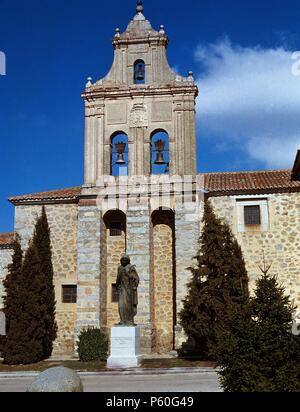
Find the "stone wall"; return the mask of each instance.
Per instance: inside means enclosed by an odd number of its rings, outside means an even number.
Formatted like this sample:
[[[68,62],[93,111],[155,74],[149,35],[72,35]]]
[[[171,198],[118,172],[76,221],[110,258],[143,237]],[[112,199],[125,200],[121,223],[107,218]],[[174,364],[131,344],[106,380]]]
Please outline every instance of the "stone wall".
[[[122,236],[114,237],[109,235],[109,227],[95,204],[67,204],[47,205],[46,210],[50,226],[53,255],[54,276],[57,304],[58,337],[56,341],[54,354],[73,355],[76,336],[82,327],[93,326],[110,327],[118,321],[118,304],[111,301],[111,285],[116,281],[116,272],[121,255],[126,251],[136,266],[141,279],[139,290],[139,303],[136,321],[142,328],[142,347],[144,353],[159,352],[169,352],[173,347],[173,330],[175,325],[175,347],[178,348],[185,339],[179,320],[179,313],[182,307],[182,300],[186,297],[187,285],[192,275],[187,268],[191,266],[199,247],[201,208],[195,203],[191,209],[175,204],[175,240],[173,236],[171,223],[165,216],[163,220],[151,219],[148,200],[142,199],[141,203],[131,202],[127,214],[127,227],[124,222]],[[263,250],[267,263],[272,263],[272,273],[277,274],[280,282],[286,287],[286,291],[300,308],[300,279],[299,275],[300,259],[300,195],[289,193],[240,198],[227,196],[211,198],[216,214],[228,221],[242,248],[250,279],[251,291],[260,273],[258,266],[262,264]],[[241,232],[237,202],[252,200],[267,202],[268,218],[268,225],[260,232],[257,227]],[[41,206],[28,205],[16,207],[15,231],[21,235],[23,248],[26,248],[31,237],[36,219],[41,211]],[[0,249],[0,311],[2,303],[3,288],[1,280],[6,276],[6,266],[10,263],[12,251],[7,249]],[[62,286],[64,285],[78,284],[78,304],[62,304]],[[172,271],[176,271],[176,279]]]
[[[116,284],[117,276],[117,270],[120,265],[120,260],[126,251],[126,219],[125,215],[120,217],[120,213],[112,213],[105,221],[105,241],[103,237],[102,249],[106,256],[105,266],[103,269],[103,274],[102,279],[105,281],[107,297],[105,307],[106,314],[104,323],[107,328],[110,328],[120,321],[117,302],[112,302],[112,285]],[[109,224],[111,222],[120,222],[122,225],[122,232],[120,236],[111,236]]]
[[[186,339],[186,337],[180,322],[179,314],[183,306],[183,301],[187,294],[187,285],[192,277],[191,272],[188,268],[192,266],[194,262],[194,258],[197,254],[199,247],[200,230],[201,208],[201,202],[190,203],[190,206],[176,205],[175,214],[176,247],[176,312],[177,316],[175,330],[175,348],[178,350]]]
[[[100,315],[101,300],[100,281],[101,253],[101,235],[100,212],[97,206],[93,204],[90,205],[83,203],[79,205],[78,220],[78,240],[77,244],[78,262],[78,291],[77,312],[76,333],[79,334],[81,329],[89,327],[94,327],[98,328],[101,326]]]
[[[13,251],[10,249],[1,249],[0,247],[0,312],[3,308],[3,304],[4,290],[3,281],[6,277],[8,272],[7,269],[8,265],[11,264]]]
[[[155,212],[152,218],[153,229],[153,240],[152,245],[153,261],[152,265],[153,281],[152,301],[153,309],[153,332],[152,351],[155,353],[166,353],[171,352],[174,348],[174,305],[173,301],[174,297],[174,263],[174,240],[174,216],[172,212]]]
[[[243,251],[250,280],[250,286],[252,291],[255,286],[255,282],[261,273],[258,266],[263,264],[263,251],[267,263],[272,265],[270,273],[277,275],[279,280],[285,287],[286,291],[300,308],[300,202],[300,197],[298,193],[291,194],[274,194],[267,196],[261,196],[261,198],[267,198],[269,218],[269,229],[263,232],[259,232],[256,228],[245,233],[238,233],[236,199],[233,197],[227,197],[211,198],[212,203],[218,216],[226,219],[229,223],[241,246]]]
[[[152,339],[152,334],[151,311],[150,305],[151,297],[151,272],[150,233],[151,221],[148,202],[147,200],[142,199],[138,205],[133,199],[129,206],[127,216],[127,253],[130,257],[133,265],[135,263],[140,279],[138,313],[136,318],[136,322],[141,328],[141,345],[143,353],[147,354],[151,353]]]
[[[58,326],[58,336],[54,346],[54,355],[62,354],[67,355],[74,355],[74,349],[76,308],[76,304],[66,304],[62,303],[62,285],[77,285],[77,247],[76,243],[77,233],[77,220],[78,208],[76,204],[57,204],[55,205],[47,205],[46,210],[51,232],[52,257],[54,272],[54,281],[56,297],[56,318]],[[16,206],[15,217],[15,230],[21,237],[23,249],[26,250],[29,241],[32,235],[37,217],[40,215],[42,206],[36,205]]]

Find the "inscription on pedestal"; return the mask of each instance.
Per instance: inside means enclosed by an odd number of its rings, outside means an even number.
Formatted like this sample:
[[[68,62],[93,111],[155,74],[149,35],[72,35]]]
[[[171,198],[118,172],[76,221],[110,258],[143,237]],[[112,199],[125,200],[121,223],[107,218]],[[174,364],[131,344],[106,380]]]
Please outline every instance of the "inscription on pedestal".
[[[141,363],[142,357],[140,354],[140,331],[138,327],[113,327],[111,331],[111,355],[108,360],[108,368],[112,369],[133,368],[139,367]]]
[[[112,340],[114,340],[115,344],[119,346],[120,347],[126,347],[130,346],[135,345],[135,341],[133,338],[117,337],[116,337]]]

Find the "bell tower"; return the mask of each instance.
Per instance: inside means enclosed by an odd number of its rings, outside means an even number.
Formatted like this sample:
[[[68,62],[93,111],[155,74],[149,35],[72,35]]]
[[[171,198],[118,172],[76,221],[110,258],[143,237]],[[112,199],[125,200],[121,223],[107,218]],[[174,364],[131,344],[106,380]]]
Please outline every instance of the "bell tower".
[[[184,337],[180,322],[179,315],[190,277],[188,268],[197,252],[200,231],[196,167],[196,145],[195,104],[198,90],[191,71],[185,78],[173,72],[167,61],[167,50],[169,39],[163,25],[156,32],[144,15],[143,2],[138,0],[136,14],[124,32],[117,28],[113,38],[114,60],[108,75],[94,83],[90,77],[83,95],[85,106],[85,179],[78,205],[77,263],[78,279],[77,332],[88,326],[100,327],[108,330],[118,322],[118,307],[116,296],[116,271],[119,265],[120,256],[126,253],[136,267],[140,278],[138,314],[136,321],[141,331],[142,353],[168,353],[179,346]]]
[[[198,91],[191,71],[186,78],[173,72],[168,63],[166,53],[169,42],[164,26],[160,26],[159,31],[155,31],[144,15],[143,3],[139,0],[137,4],[136,15],[123,33],[117,28],[113,39],[114,59],[112,67],[106,77],[94,83],[89,77],[83,97],[85,104],[85,187],[95,187],[103,176],[125,174],[129,176],[167,173],[171,175],[196,175],[196,140],[195,117],[195,101]]]

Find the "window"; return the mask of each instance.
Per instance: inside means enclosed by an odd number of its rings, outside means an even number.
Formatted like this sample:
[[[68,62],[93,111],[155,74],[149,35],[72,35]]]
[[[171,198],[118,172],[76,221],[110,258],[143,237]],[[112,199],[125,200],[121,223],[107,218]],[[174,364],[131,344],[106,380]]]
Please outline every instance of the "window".
[[[157,130],[152,133],[151,138],[151,152],[152,150],[151,159],[151,173],[154,175],[158,175],[169,174],[169,166],[170,162],[169,155],[169,137],[168,133],[163,130]]]
[[[118,303],[119,299],[119,294],[117,289],[117,285],[116,284],[112,284],[112,295],[111,299],[112,303]]]
[[[122,224],[119,222],[111,222],[110,225],[110,236],[113,237],[117,237],[122,235]]]
[[[253,206],[246,206],[244,207],[244,211],[245,225],[260,225],[261,223],[261,218],[260,207],[259,205],[255,206],[257,205]]]
[[[137,84],[145,84],[145,79],[146,75],[145,70],[145,63],[143,60],[139,60],[135,63],[134,68],[134,83]]]
[[[128,164],[129,166],[128,157],[129,156],[128,149],[128,136],[122,132],[118,132],[111,136],[111,175],[116,177],[123,176],[128,176]]]
[[[62,302],[65,303],[76,303],[77,301],[77,286],[75,285],[66,285],[62,286]]]
[[[269,206],[268,201],[269,195],[263,198],[258,195],[253,195],[251,196],[237,196],[233,198],[236,200],[236,210],[237,232],[240,233],[249,233],[249,235],[256,233],[268,232],[270,229]]]

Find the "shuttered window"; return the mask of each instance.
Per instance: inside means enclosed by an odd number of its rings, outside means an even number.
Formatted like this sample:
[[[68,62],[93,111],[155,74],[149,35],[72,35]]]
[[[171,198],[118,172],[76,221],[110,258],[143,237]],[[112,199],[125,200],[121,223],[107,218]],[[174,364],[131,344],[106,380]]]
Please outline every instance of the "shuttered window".
[[[62,287],[62,299],[63,303],[77,303],[77,286],[75,285],[65,285],[63,286]]]
[[[246,225],[260,225],[261,223],[261,217],[260,206],[245,206],[244,209],[245,226]]]

